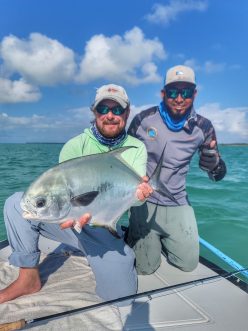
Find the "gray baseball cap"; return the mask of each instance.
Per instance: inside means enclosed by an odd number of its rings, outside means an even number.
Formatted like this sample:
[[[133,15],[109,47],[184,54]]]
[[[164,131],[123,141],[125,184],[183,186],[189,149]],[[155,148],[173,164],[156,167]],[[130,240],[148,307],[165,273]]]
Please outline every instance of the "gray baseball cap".
[[[194,70],[190,68],[190,67],[182,65],[177,65],[167,70],[165,81],[165,86],[172,83],[177,82],[187,82],[196,85],[195,76]]]
[[[108,99],[113,100],[120,104],[124,109],[128,107],[130,104],[127,94],[124,88],[118,85],[112,84],[107,84],[109,85],[104,85],[97,89],[95,99],[90,109],[94,109],[101,101]]]

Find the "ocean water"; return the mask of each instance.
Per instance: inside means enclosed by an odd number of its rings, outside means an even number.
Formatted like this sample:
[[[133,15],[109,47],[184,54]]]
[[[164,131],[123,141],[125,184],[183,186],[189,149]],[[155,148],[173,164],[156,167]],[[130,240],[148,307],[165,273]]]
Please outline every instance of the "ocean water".
[[[222,251],[236,261],[245,267],[248,267],[248,154],[248,146],[230,146],[226,145],[220,147],[221,154],[226,163],[228,171],[226,177],[221,182],[214,182],[210,181],[205,173],[199,169],[197,154],[193,160],[187,180],[187,189],[190,200],[196,214],[200,236]],[[0,240],[6,239],[6,233],[3,218],[3,207],[5,199],[15,192],[25,190],[34,179],[43,172],[58,162],[58,156],[63,144],[0,144]],[[214,263],[223,264],[210,254],[209,257]],[[208,254],[202,248],[202,254]]]

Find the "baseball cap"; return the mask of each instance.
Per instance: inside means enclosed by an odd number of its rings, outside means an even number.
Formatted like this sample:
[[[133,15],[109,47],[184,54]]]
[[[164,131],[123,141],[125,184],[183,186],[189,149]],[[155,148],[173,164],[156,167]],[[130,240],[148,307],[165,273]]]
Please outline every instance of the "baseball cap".
[[[196,85],[195,76],[194,70],[190,68],[191,67],[181,65],[177,65],[169,69],[168,70],[166,74],[165,83],[164,85],[167,85],[176,82],[187,82]]]
[[[97,89],[95,98],[94,102],[91,107],[91,109],[93,109],[102,101],[108,99],[113,100],[120,104],[124,109],[130,104],[127,94],[124,88],[120,86],[113,84],[107,84],[109,85],[104,85]]]

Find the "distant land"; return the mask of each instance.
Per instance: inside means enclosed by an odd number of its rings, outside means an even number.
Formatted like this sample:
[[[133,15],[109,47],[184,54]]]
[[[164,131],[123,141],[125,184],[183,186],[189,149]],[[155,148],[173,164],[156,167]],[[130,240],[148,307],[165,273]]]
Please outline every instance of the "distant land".
[[[11,143],[4,142],[0,142],[0,144],[35,144],[52,145],[59,145],[64,144],[67,142],[47,142],[35,141],[32,141],[28,142],[21,142],[23,143],[15,142],[9,142]],[[218,143],[219,146],[248,146],[248,143]]]
[[[66,141],[64,142],[21,142],[23,143],[15,142],[10,142],[12,143],[4,142],[0,142],[0,144],[65,144],[66,142]],[[248,143],[218,143],[219,146],[248,146]]]
[[[248,143],[218,143],[218,145],[229,146],[248,146]],[[27,142],[24,144],[64,144],[67,142]]]
[[[220,145],[225,146],[248,146],[248,143],[218,143],[219,146],[222,146]],[[24,144],[64,144],[67,142],[27,142]]]
[[[217,145],[230,146],[248,146],[248,143],[220,143]]]
[[[27,143],[23,143],[26,144],[65,144],[65,142],[25,142]]]

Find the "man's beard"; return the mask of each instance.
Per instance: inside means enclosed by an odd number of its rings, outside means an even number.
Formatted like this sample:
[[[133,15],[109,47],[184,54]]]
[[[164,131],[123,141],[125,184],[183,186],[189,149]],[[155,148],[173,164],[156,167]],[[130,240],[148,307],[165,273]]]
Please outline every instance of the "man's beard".
[[[175,121],[179,121],[180,120],[189,114],[192,108],[192,105],[182,114],[179,112],[176,113],[174,112],[166,105],[166,108],[171,118],[175,120]]]

